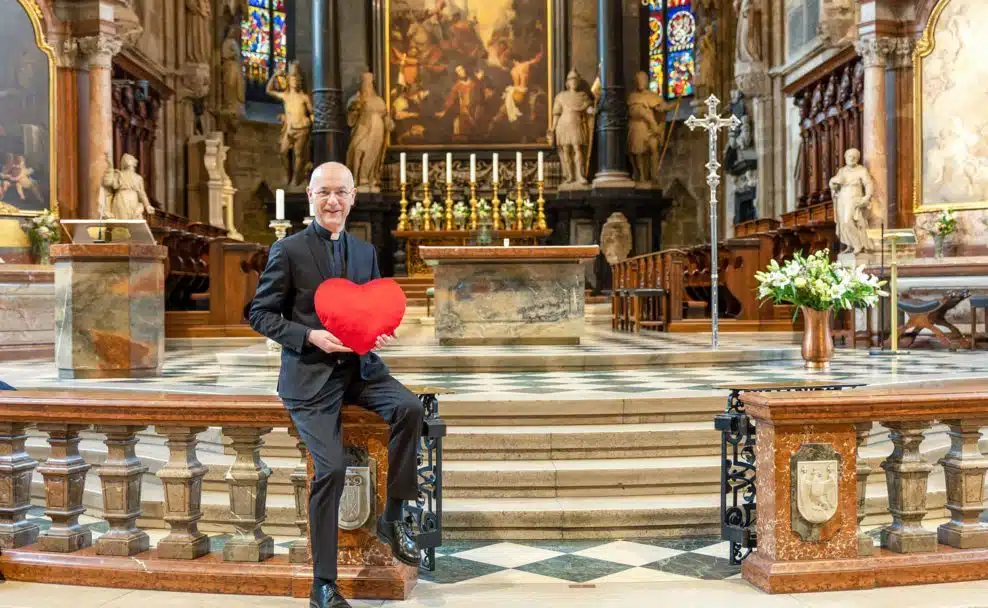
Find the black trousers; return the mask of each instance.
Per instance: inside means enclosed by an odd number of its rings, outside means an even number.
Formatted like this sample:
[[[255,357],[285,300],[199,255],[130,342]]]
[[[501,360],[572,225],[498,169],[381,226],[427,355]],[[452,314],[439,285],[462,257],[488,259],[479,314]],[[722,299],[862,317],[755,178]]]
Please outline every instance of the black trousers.
[[[313,459],[315,471],[309,502],[309,527],[315,577],[333,580],[337,578],[338,510],[344,486],[346,466],[341,433],[342,423],[341,412],[342,402],[353,403],[378,414],[390,425],[389,464],[387,487],[388,499],[415,500],[417,493],[417,455],[424,413],[418,397],[389,375],[370,381],[360,379],[359,365],[355,357],[347,357],[337,364],[323,389],[311,400],[284,400],[284,404]]]

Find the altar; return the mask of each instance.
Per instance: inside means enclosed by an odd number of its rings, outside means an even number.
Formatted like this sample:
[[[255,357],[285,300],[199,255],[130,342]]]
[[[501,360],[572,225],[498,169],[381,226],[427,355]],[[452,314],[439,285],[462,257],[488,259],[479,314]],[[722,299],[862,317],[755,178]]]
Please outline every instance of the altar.
[[[584,328],[585,287],[583,263],[599,255],[599,246],[588,246],[420,247],[419,252],[423,261],[435,271],[435,332],[440,345],[547,344],[579,344]]]

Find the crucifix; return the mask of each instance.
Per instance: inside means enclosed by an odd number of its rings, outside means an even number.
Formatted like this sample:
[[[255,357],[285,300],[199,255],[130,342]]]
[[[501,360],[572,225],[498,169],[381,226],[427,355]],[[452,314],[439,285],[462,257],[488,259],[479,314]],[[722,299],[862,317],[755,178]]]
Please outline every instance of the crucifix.
[[[719,309],[718,286],[719,279],[717,213],[717,189],[720,182],[719,170],[721,166],[717,159],[718,135],[721,128],[735,129],[740,125],[740,120],[732,114],[729,118],[721,118],[717,109],[721,100],[712,94],[705,102],[708,109],[707,117],[701,118],[692,115],[687,119],[685,124],[692,131],[699,127],[708,131],[709,137],[709,161],[705,166],[708,171],[706,181],[710,189],[711,284],[711,298],[712,332],[711,343],[712,349],[718,349],[718,331]]]

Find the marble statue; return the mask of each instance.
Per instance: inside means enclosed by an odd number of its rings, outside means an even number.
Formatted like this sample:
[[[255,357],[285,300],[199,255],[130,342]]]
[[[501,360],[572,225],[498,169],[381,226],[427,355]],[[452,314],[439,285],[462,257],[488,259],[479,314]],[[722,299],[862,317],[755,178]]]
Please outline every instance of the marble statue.
[[[659,114],[670,110],[675,106],[667,101],[661,95],[648,89],[648,75],[641,71],[636,74],[636,88],[628,97],[627,102],[629,115],[628,132],[628,152],[633,166],[633,178],[639,186],[656,184],[658,177],[660,155],[665,133],[665,123],[664,116]]]
[[[852,148],[845,152],[845,165],[831,179],[829,183],[834,199],[834,207],[837,235],[845,250],[855,253],[871,250],[871,242],[867,235],[874,183],[867,169],[860,164],[861,154],[859,150]]]
[[[761,0],[734,0],[734,8],[737,14],[736,63],[743,64],[750,64],[762,62],[762,41],[761,37],[762,19]]]
[[[608,218],[601,229],[601,250],[609,264],[614,265],[626,259],[633,246],[633,240],[631,227],[625,215],[620,212],[613,212]]]
[[[146,194],[143,178],[137,171],[138,161],[134,156],[125,153],[121,156],[120,169],[114,169],[111,156],[107,153],[107,164],[108,168],[102,179],[102,185],[99,198],[99,214],[101,218],[110,218],[124,220],[140,220],[145,219],[145,213],[149,215],[154,213],[154,208],[151,204]]]
[[[242,64],[241,45],[239,37],[240,24],[231,24],[227,29],[225,37],[221,46],[221,73],[222,111],[229,114],[238,115],[242,114],[245,102],[245,83],[242,72]]]
[[[209,64],[211,59],[212,49],[210,32],[212,27],[211,10],[211,0],[186,0],[186,37],[187,42],[186,61],[190,63]]]
[[[266,87],[266,93],[282,101],[284,112],[281,116],[282,127],[279,152],[286,172],[287,184],[303,185],[307,177],[305,173],[308,156],[313,110],[311,97],[302,89],[300,69],[297,62],[293,61],[290,65],[287,76],[287,88],[283,91],[274,90],[276,79],[284,73],[273,74]]]
[[[563,173],[562,187],[586,186],[588,183],[585,172],[585,160],[589,143],[592,136],[590,132],[590,120],[594,112],[594,101],[587,92],[581,89],[582,79],[575,69],[569,72],[566,81],[566,89],[554,99],[552,124],[550,130],[550,141],[554,142],[560,156]]]
[[[379,183],[384,154],[387,133],[394,129],[395,123],[388,111],[385,100],[379,96],[374,87],[374,74],[365,71],[361,76],[360,88],[347,103],[347,123],[352,128],[347,154],[347,165],[353,173],[358,191],[380,191]]]
[[[710,94],[715,92],[717,79],[716,71],[717,67],[715,43],[713,26],[707,23],[698,42],[697,65],[694,77],[694,85],[696,93],[695,98],[701,104]]]

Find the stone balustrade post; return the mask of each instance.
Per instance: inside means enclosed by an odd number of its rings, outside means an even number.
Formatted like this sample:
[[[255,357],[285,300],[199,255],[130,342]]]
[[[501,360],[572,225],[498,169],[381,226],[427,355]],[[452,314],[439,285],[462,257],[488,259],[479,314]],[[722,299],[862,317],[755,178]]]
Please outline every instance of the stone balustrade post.
[[[232,440],[236,457],[225,477],[229,486],[230,496],[231,522],[235,527],[233,536],[223,547],[224,560],[240,562],[258,562],[266,560],[273,555],[273,539],[262,532],[261,525],[266,519],[267,482],[272,472],[260,459],[260,449],[263,444],[262,436],[270,432],[271,428],[251,428],[223,427],[223,433]]]
[[[160,558],[192,560],[209,553],[209,537],[198,530],[197,523],[202,517],[201,508],[202,480],[209,469],[197,460],[196,453],[197,435],[206,430],[206,427],[172,426],[158,426],[155,432],[166,437],[169,450],[169,461],[157,472],[164,491],[164,519],[170,526],[170,534],[157,543],[157,553]]]
[[[861,531],[861,524],[866,515],[866,493],[868,477],[872,471],[871,467],[862,460],[860,452],[861,448],[866,442],[871,430],[873,422],[856,423],[857,445],[858,451],[856,465],[857,491],[857,508],[858,552],[859,557],[871,556],[874,552],[874,543],[872,537]]]
[[[885,471],[888,489],[889,510],[894,520],[881,531],[882,546],[896,553],[934,552],[937,545],[937,534],[922,527],[922,521],[927,513],[927,493],[928,479],[933,466],[925,461],[919,450],[924,431],[930,427],[931,421],[915,421],[901,422],[882,422],[889,429],[894,448],[892,453],[881,465]]]
[[[36,541],[40,530],[37,524],[26,519],[26,514],[31,507],[30,500],[30,487],[32,475],[38,463],[29,456],[25,449],[26,431],[30,424],[15,422],[0,422],[0,550],[16,548],[32,544]]]
[[[79,523],[79,516],[85,512],[83,501],[86,474],[91,467],[79,454],[80,431],[88,429],[90,425],[44,423],[37,426],[39,430],[49,434],[48,441],[51,450],[48,458],[38,469],[44,480],[46,496],[46,515],[52,519],[52,527],[38,536],[42,551],[69,553],[92,545],[92,535],[90,530]]]
[[[988,469],[988,459],[983,456],[979,448],[980,430],[988,421],[982,420],[962,420],[956,419],[943,421],[948,425],[951,444],[949,451],[939,462],[943,465],[946,480],[947,508],[951,514],[951,521],[939,526],[937,532],[939,542],[959,549],[983,548],[988,547],[988,526],[978,521],[984,506],[984,492],[985,474]]]
[[[141,516],[141,491],[143,475],[148,469],[135,454],[135,446],[138,440],[136,434],[148,427],[129,425],[97,425],[96,430],[106,435],[105,443],[108,451],[107,458],[98,471],[102,486],[104,519],[109,523],[111,529],[97,540],[97,553],[101,555],[130,556],[149,550],[149,536],[136,527],[136,520]]]
[[[308,512],[309,491],[308,482],[309,478],[308,465],[309,458],[306,445],[300,438],[296,429],[293,425],[288,430],[290,435],[296,438],[301,458],[291,475],[291,480],[293,487],[296,518],[295,523],[299,529],[301,538],[295,541],[289,549],[290,563],[308,563],[310,559]]]

